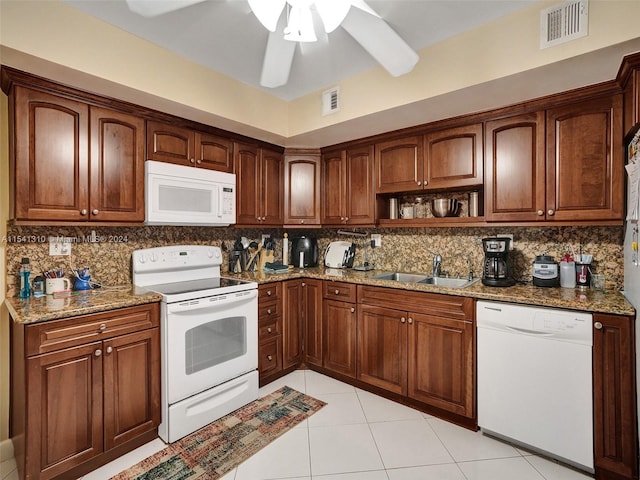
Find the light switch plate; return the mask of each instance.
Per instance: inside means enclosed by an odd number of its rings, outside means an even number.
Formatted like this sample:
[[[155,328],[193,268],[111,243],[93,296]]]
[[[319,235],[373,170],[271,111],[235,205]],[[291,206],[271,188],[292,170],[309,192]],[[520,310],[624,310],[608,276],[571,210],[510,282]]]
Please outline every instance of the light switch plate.
[[[374,246],[377,247],[381,247],[381,234],[371,234],[371,239],[374,243]]]
[[[73,238],[69,237],[59,237],[49,236],[49,256],[67,256],[71,255],[71,247]]]

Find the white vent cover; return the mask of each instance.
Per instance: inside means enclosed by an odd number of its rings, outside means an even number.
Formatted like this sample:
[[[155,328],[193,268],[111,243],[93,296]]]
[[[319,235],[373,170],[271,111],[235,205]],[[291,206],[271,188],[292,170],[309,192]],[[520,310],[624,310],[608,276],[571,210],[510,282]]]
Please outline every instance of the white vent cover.
[[[554,6],[541,11],[541,30],[540,47],[541,49],[553,46],[573,40],[588,35],[588,0],[577,0]]]
[[[331,114],[340,111],[340,87],[334,87],[322,93],[323,108],[322,106],[322,114],[325,115]]]

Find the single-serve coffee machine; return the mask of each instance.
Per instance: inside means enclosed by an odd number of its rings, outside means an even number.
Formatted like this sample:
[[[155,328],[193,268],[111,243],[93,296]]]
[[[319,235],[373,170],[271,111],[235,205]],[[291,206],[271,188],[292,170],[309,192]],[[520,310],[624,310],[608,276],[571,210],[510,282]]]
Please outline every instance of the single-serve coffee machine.
[[[485,256],[483,270],[482,283],[488,286],[505,287],[515,285],[515,280],[509,275],[508,256],[508,252],[511,239],[507,237],[496,237],[494,238],[486,238],[482,239]]]

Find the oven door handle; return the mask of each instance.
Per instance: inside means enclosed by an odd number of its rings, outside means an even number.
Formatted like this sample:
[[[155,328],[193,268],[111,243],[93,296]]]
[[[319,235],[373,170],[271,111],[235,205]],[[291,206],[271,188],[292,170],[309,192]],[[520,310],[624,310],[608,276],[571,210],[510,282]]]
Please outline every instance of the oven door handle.
[[[248,291],[203,298],[192,300],[188,300],[167,305],[167,313],[171,313],[192,312],[200,310],[215,309],[225,308],[231,305],[250,302],[257,298],[258,294],[257,289],[253,289]]]

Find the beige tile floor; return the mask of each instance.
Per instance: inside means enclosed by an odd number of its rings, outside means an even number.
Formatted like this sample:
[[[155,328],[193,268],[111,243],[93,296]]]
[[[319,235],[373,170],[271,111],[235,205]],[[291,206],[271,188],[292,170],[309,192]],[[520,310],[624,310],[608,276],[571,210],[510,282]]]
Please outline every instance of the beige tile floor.
[[[585,480],[591,477],[510,445],[457,426],[311,371],[298,370],[260,389],[261,396],[286,385],[328,402],[326,407],[276,440],[225,476],[222,480],[469,480]],[[164,447],[160,440],[156,440],[85,476],[82,480],[105,480]],[[2,463],[2,480],[18,480],[13,458]]]

